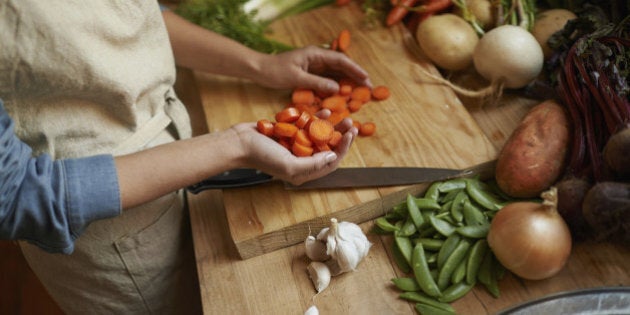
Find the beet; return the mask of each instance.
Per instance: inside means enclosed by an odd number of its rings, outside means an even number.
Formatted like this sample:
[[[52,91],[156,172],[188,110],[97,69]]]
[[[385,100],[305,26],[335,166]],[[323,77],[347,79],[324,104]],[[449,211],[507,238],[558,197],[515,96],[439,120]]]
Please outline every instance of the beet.
[[[582,205],[586,194],[591,187],[591,183],[581,178],[569,178],[561,181],[556,184],[558,199],[558,211],[568,225],[574,240],[585,240],[592,232],[584,217],[582,210]]]
[[[626,128],[612,135],[608,140],[604,148],[603,154],[603,158],[610,169],[616,176],[619,179],[630,179],[630,128]]]
[[[587,193],[583,202],[583,212],[584,218],[588,224],[593,230],[597,238],[601,240],[606,239],[620,242],[630,244],[630,184],[619,182],[598,182]]]

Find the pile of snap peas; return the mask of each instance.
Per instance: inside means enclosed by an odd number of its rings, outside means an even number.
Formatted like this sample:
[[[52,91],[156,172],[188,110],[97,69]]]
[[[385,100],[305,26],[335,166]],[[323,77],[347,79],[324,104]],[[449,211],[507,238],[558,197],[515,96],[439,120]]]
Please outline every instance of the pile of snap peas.
[[[415,197],[409,194],[405,201],[397,205],[385,215],[375,220],[375,232],[383,234],[393,234],[392,254],[400,270],[409,276],[391,279],[396,288],[402,291],[399,297],[416,303],[415,308],[420,314],[454,314],[454,310],[449,303],[461,298],[479,282],[495,297],[499,296],[498,280],[503,276],[505,270],[494,256],[488,245],[486,238],[492,219],[498,210],[511,200],[506,196],[491,182],[485,182],[477,178],[458,178],[431,184],[423,196]]]

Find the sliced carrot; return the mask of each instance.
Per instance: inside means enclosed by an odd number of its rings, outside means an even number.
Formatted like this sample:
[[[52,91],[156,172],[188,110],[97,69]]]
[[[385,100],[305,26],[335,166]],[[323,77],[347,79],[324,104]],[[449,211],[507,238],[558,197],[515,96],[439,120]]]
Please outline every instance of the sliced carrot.
[[[362,123],[360,128],[359,129],[359,135],[364,136],[370,136],[374,134],[376,130],[376,126],[375,123],[371,122],[364,122],[366,123]]]
[[[337,39],[338,43],[338,47],[339,51],[343,52],[347,52],[349,48],[351,40],[351,34],[349,30],[347,29],[343,29],[339,34]]]
[[[291,143],[290,138],[279,138],[277,141],[280,145],[284,147],[288,150],[291,151]]]
[[[297,142],[294,142],[291,147],[291,151],[295,156],[302,157],[310,156],[312,155],[314,151],[313,147],[309,146],[306,146]]]
[[[372,91],[372,96],[377,100],[383,100],[387,99],[390,95],[390,91],[388,87],[380,85],[382,86],[380,86],[375,87]]]
[[[342,121],[345,118],[350,116],[350,112],[347,108],[341,111],[335,111],[331,112],[331,115],[326,119],[329,121],[334,125],[336,125]]]
[[[262,119],[257,121],[257,130],[262,134],[269,137],[273,136],[274,132],[274,124],[270,121],[266,119]]]
[[[311,121],[312,117],[312,115],[307,111],[303,111],[295,122],[295,124],[298,128],[302,129],[306,127],[309,122]]]
[[[304,129],[299,129],[295,134],[293,138],[293,142],[299,143],[302,145],[310,147],[314,144],[313,143],[309,137],[308,132]]]
[[[298,127],[291,123],[283,122],[277,122],[274,126],[274,136],[279,137],[283,137],[292,138],[298,130]]]
[[[358,120],[353,120],[353,124],[352,122],[353,127],[354,127],[358,130],[360,130],[361,126],[361,122],[357,121]]]
[[[345,84],[341,82],[339,82],[340,87],[339,92],[340,95],[347,96],[351,95],[353,88],[353,86],[349,84]]]
[[[320,144],[315,144],[315,148],[317,149],[317,152],[332,151],[331,147],[326,143],[318,143]]]
[[[330,121],[323,119],[316,119],[311,122],[308,129],[308,133],[310,138],[317,144],[326,143],[332,138],[334,131],[334,125]]]
[[[353,113],[359,111],[364,104],[364,102],[359,100],[358,100],[353,99],[348,102],[348,107],[349,111]]]
[[[344,96],[338,95],[333,95],[322,100],[322,102],[321,107],[332,111],[335,112],[343,111],[347,106],[346,99]]]
[[[353,89],[351,96],[351,99],[354,99],[366,102],[370,101],[372,96],[371,90],[369,87],[365,86],[358,86]]]
[[[315,101],[315,95],[313,91],[308,89],[295,89],[292,93],[292,100],[293,104],[313,104]]]
[[[298,119],[300,115],[300,112],[296,107],[292,106],[291,107],[287,107],[282,110],[275,115],[275,118],[277,122],[288,123],[294,122]]]
[[[294,107],[300,112],[306,112],[312,115],[314,115],[320,108],[318,105],[312,104],[311,105],[305,104],[296,104]]]
[[[334,51],[337,51],[339,46],[338,39],[336,38],[334,39],[333,39],[330,45],[330,49]]]
[[[341,140],[343,136],[341,132],[337,130],[334,130],[332,138],[328,141],[328,145],[333,148],[337,147],[341,141]]]

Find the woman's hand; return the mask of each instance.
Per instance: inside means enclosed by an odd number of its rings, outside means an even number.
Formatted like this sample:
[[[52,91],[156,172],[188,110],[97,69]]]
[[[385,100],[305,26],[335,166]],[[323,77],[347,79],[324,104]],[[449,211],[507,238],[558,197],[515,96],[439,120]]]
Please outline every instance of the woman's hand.
[[[335,127],[342,132],[343,136],[342,140],[335,151],[320,152],[308,157],[296,157],[288,150],[269,137],[263,135],[256,130],[255,123],[243,123],[235,125],[231,129],[236,132],[245,156],[244,167],[253,167],[276,178],[298,185],[323,176],[335,170],[348,151],[351,144],[358,132],[356,128],[352,126],[352,119],[346,118]],[[328,116],[330,112],[323,112],[322,116]]]
[[[261,85],[272,88],[305,88],[315,90],[324,93],[334,93],[338,91],[339,85],[332,77],[347,77],[362,85],[372,86],[369,80],[367,72],[347,56],[342,53],[314,46],[306,47],[274,55],[266,55],[260,59],[258,75],[250,79]]]

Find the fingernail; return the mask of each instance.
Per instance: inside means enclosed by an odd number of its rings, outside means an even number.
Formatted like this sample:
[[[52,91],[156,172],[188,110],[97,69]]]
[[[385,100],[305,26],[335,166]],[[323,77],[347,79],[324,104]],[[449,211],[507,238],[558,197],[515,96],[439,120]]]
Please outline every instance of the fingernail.
[[[332,162],[337,159],[337,154],[333,152],[328,152],[330,153],[326,154],[325,159],[326,163],[328,163]]]

